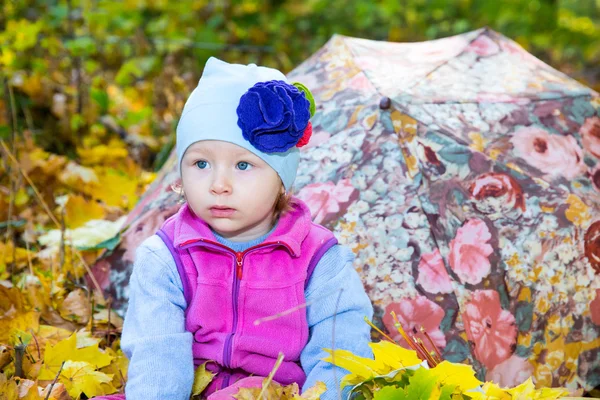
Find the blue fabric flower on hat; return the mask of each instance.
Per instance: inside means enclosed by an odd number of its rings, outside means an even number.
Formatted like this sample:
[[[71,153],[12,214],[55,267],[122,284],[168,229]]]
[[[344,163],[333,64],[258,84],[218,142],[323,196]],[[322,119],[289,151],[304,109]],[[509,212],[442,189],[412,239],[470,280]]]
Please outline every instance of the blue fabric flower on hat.
[[[295,146],[303,136],[308,124],[311,115],[310,111],[311,103],[307,99],[305,93],[294,86],[279,80],[270,81],[257,83],[243,95],[237,108],[238,124],[242,131],[243,137],[259,150],[265,153],[284,152]]]

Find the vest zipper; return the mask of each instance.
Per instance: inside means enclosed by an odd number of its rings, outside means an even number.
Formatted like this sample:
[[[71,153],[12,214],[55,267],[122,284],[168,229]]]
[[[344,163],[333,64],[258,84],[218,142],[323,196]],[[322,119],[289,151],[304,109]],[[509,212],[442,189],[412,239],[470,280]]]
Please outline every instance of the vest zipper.
[[[198,244],[200,242],[214,248],[216,247],[229,253],[234,256],[234,276],[232,296],[233,318],[233,322],[232,331],[227,336],[224,343],[223,356],[223,363],[226,368],[231,368],[232,345],[233,339],[237,329],[238,310],[239,283],[242,278],[243,272],[243,262],[246,255],[256,250],[270,247],[283,246],[287,248],[289,252],[293,254],[291,248],[286,244],[280,241],[260,244],[249,248],[242,252],[236,252],[230,248],[217,242],[204,239],[199,239],[182,243],[181,249],[186,249]]]

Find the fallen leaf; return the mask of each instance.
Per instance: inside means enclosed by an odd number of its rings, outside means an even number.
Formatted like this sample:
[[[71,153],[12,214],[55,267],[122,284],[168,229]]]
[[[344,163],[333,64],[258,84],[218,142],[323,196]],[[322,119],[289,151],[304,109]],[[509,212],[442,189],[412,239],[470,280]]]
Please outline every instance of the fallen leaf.
[[[39,394],[36,382],[32,380],[26,379],[20,379],[18,386],[18,395],[20,400],[41,400]]]
[[[296,394],[293,397],[294,400],[302,399],[309,400],[319,400],[321,395],[327,390],[326,384],[320,381],[317,381],[314,386],[311,387],[302,393],[302,395],[300,396]]]
[[[69,195],[67,200],[64,206],[65,210],[65,226],[70,229],[77,228],[84,225],[88,220],[102,220],[105,216],[105,211],[103,207],[94,201],[89,201],[78,195]]]
[[[214,379],[215,374],[207,370],[206,369],[206,362],[197,367],[195,371],[194,377],[194,381],[192,391],[192,396],[199,395],[210,383]]]
[[[13,359],[11,354],[11,350],[6,346],[2,345],[0,345],[0,370],[4,369],[4,367],[11,363]]]
[[[70,337],[59,342],[53,346],[46,345],[44,357],[44,366],[40,372],[39,379],[46,380],[54,378],[58,372],[63,361],[85,362],[96,368],[100,368],[109,365],[114,358],[99,349],[97,344],[79,349],[77,347],[77,339],[76,335],[71,335]]]
[[[59,313],[64,319],[73,321],[80,324],[87,324],[90,318],[91,312],[91,304],[85,292],[81,289],[75,289],[69,293],[57,309]]]
[[[45,399],[49,390],[50,392],[50,396],[48,400],[71,400],[71,396],[68,393],[64,385],[60,382],[56,382],[50,390],[51,385],[48,385],[44,388],[40,390],[40,395]]]
[[[71,397],[77,398],[83,393],[89,398],[100,395],[115,393],[116,389],[110,383],[113,377],[95,370],[93,365],[84,361],[66,361],[59,377],[59,381],[63,384]]]

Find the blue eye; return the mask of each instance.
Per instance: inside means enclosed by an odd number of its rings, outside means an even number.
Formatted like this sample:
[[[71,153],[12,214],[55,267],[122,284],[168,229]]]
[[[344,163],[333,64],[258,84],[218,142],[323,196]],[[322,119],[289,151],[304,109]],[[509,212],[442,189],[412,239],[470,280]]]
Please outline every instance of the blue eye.
[[[194,164],[200,169],[204,169],[208,167],[208,163],[206,161],[202,160],[198,161]]]
[[[251,164],[250,164],[247,162],[238,162],[237,167],[241,170],[246,170],[250,168],[251,168]]]

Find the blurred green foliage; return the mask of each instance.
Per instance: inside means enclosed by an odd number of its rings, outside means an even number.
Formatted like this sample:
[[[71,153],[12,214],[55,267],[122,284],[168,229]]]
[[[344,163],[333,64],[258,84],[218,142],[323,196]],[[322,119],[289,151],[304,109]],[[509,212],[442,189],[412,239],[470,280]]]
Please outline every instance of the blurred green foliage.
[[[422,41],[448,36],[487,26],[515,40],[539,58],[579,80],[598,89],[600,85],[600,0],[350,0],[342,1],[320,0],[293,1],[289,0],[110,0],[4,0],[0,13],[0,69],[3,74],[4,110],[0,114],[0,136],[6,136],[11,129],[11,112],[16,111],[19,129],[29,129],[45,149],[76,157],[75,147],[94,128],[98,142],[109,140],[98,133],[109,128],[113,133],[134,132],[159,139],[151,147],[158,148],[168,140],[163,137],[170,130],[187,94],[194,85],[207,58],[214,55],[231,62],[254,62],[288,71],[315,52],[335,33],[378,40],[399,41]],[[14,110],[7,106],[10,101],[7,84],[14,86],[17,100]],[[112,116],[112,124],[98,122],[103,115]],[[54,121],[45,117],[49,109],[53,111]],[[95,140],[89,139],[87,146],[93,145]],[[119,101],[121,94],[128,101]],[[47,136],[48,129],[56,134]]]

